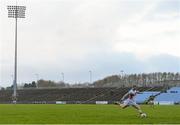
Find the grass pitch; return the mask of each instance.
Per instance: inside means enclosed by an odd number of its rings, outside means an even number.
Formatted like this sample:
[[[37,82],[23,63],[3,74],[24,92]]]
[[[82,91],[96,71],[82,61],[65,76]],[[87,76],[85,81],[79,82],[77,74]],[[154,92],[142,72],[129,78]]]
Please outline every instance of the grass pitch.
[[[124,109],[119,108],[117,105],[62,105],[49,105],[51,104],[43,105],[32,105],[29,104],[25,105],[21,104],[15,105],[7,104],[3,104],[1,105],[0,106],[0,124],[132,124],[130,123],[139,124],[158,124],[179,123],[180,125],[180,106],[156,106],[153,108],[149,106],[142,106],[143,111],[147,113],[147,118],[140,118],[135,110],[131,107]]]

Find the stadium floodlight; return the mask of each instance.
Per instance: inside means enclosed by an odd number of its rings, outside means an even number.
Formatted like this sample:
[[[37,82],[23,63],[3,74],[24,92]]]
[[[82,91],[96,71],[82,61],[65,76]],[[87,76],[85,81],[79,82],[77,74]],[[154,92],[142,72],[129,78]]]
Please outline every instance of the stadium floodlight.
[[[89,78],[91,84],[92,82],[92,71],[90,69],[89,74]]]
[[[25,18],[25,13],[26,7],[24,6],[7,6],[8,12],[8,18],[15,18],[15,55],[14,60],[15,58],[14,63],[14,73],[13,88],[13,96],[12,94],[13,99],[12,97],[13,102],[16,102],[17,98],[17,19],[20,18]]]
[[[14,19],[21,18],[25,18],[25,13],[26,7],[24,6],[7,6],[8,12],[8,17],[11,18],[16,18]]]
[[[64,84],[64,73],[63,72],[61,73],[62,77],[62,81]]]
[[[35,74],[36,78],[36,87],[38,88],[39,75],[40,74]]]
[[[123,70],[119,71],[121,72],[121,77],[123,78],[124,75],[124,71]]]

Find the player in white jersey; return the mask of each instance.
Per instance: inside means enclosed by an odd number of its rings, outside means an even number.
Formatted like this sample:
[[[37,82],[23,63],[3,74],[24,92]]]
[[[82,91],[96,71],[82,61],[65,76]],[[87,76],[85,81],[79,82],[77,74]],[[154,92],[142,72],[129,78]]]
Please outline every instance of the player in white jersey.
[[[120,105],[123,109],[130,106],[135,107],[133,108],[137,109],[137,110],[141,115],[143,113],[139,105],[135,102],[134,98],[138,92],[139,94],[140,92],[136,90],[136,86],[132,86],[134,87],[122,97],[121,102],[123,103],[120,103]],[[124,99],[128,96],[128,97],[125,101]]]

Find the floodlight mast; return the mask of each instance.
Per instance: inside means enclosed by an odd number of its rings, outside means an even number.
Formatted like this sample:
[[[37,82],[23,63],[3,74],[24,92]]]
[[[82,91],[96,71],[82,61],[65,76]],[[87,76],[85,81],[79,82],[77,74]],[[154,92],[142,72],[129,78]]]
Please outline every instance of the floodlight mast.
[[[14,64],[14,74],[13,87],[13,91],[12,100],[15,104],[17,100],[17,46],[18,48],[17,39],[17,19],[20,18],[25,18],[25,13],[26,7],[24,6],[7,6],[8,12],[8,17],[11,18],[15,18],[15,49]]]
[[[93,71],[89,70],[89,79],[90,81],[88,82],[92,83],[92,72]]]

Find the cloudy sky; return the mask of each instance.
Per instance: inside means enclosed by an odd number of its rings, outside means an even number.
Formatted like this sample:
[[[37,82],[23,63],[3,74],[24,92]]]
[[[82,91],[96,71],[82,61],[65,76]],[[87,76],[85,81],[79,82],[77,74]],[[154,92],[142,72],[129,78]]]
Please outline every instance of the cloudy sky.
[[[19,0],[17,5],[24,5],[27,7],[26,14],[26,19],[18,19],[18,83],[27,82],[38,79],[36,74],[38,74],[40,78],[57,81],[63,80],[61,73],[63,72],[65,76],[65,81],[73,83],[78,82],[84,82],[89,81],[89,71],[92,71],[93,80],[101,79],[106,76],[114,74],[119,74],[122,69],[125,73],[129,73],[170,72],[180,72],[180,0]],[[7,5],[15,5],[15,0],[1,0],[0,3],[0,86],[12,85],[12,79],[14,63],[14,19],[7,18]]]

